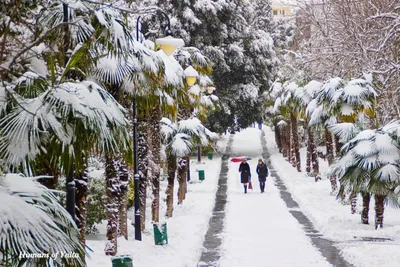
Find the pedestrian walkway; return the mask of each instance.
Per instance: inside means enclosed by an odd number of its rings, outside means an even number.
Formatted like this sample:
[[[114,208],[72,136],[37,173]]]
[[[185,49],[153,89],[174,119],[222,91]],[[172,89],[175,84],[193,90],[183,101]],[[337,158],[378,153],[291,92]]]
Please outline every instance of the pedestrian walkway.
[[[315,229],[312,223],[303,213],[299,208],[297,202],[292,199],[291,195],[277,173],[273,169],[271,164],[266,142],[265,134],[262,130],[261,138],[261,142],[263,150],[262,157],[267,160],[267,165],[270,166],[270,175],[275,179],[275,184],[280,191],[280,195],[286,204],[289,211],[298,222],[302,225],[304,230],[306,234],[310,238],[312,242],[321,252],[324,257],[334,266],[346,267],[351,265],[341,257],[340,252],[334,245],[334,243],[330,240],[323,238],[323,235],[319,231]]]
[[[264,267],[314,267],[336,266],[345,267],[350,265],[342,259],[331,241],[322,238],[320,234],[308,219],[301,211],[299,205],[294,201],[277,174],[271,167],[263,131],[256,129],[247,129],[234,135],[229,142],[222,162],[221,171],[214,210],[209,222],[209,228],[205,236],[204,247],[198,266],[206,266],[233,267],[237,266]],[[230,157],[247,156],[253,158],[247,161],[250,165],[252,174],[253,190],[249,190],[248,194],[244,194],[243,186],[240,182],[238,169],[239,163],[230,162]],[[267,180],[265,193],[261,193],[255,171],[258,158],[263,158],[270,169],[270,175]],[[249,139],[248,136],[258,136],[259,138]]]
[[[258,158],[262,158],[261,130],[255,129],[247,129],[244,131],[236,134],[232,147],[232,153],[237,156],[248,154],[252,151],[252,160],[248,161],[252,172],[253,190],[245,195],[243,191],[243,187],[240,182],[237,163],[230,163],[228,175],[228,201],[226,209],[226,219],[223,233],[222,254],[218,266],[225,267],[243,266],[262,267],[292,267],[313,266],[317,267],[331,266],[316,248],[312,244],[310,238],[306,236],[301,226],[287,209],[285,202],[281,199],[279,190],[274,184],[274,180],[268,177],[265,193],[260,192],[258,181],[255,171]],[[248,131],[258,131],[259,138],[254,140],[248,140]],[[252,132],[250,136],[256,136]]]
[[[233,138],[233,136],[231,135],[224,154],[222,158],[221,169],[218,184],[218,189],[216,193],[216,197],[215,204],[212,215],[209,221],[209,227],[205,236],[203,247],[203,251],[198,266],[217,266],[220,255],[220,247],[222,240],[221,232],[222,234],[225,215],[225,209],[227,198],[227,181],[228,167],[230,156]]]

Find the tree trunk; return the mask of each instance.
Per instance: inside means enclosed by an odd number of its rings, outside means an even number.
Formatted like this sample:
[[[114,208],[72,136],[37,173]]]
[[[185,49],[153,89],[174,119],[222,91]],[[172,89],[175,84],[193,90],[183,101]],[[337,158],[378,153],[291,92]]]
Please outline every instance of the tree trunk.
[[[166,216],[168,217],[172,217],[173,213],[173,201],[174,185],[176,170],[177,165],[175,156],[170,154],[167,159],[168,168],[167,166],[168,172],[168,185],[166,190],[166,194],[168,196],[166,197],[167,209]]]
[[[151,116],[151,149],[153,163],[151,182],[152,180],[152,191],[153,195],[152,210],[152,222],[159,222],[159,217],[160,195],[160,184],[161,162],[161,142],[160,121],[162,116],[160,106],[156,106],[152,111]]]
[[[292,167],[296,167],[296,161],[294,147],[294,142],[293,129],[291,121],[290,123],[289,130],[290,134],[289,149],[289,162],[291,163]]]
[[[118,204],[120,194],[119,190],[120,186],[119,181],[119,177],[117,173],[116,162],[112,159],[111,155],[106,154],[105,156],[106,164],[105,162],[106,185],[106,189],[107,201],[105,206],[108,219],[107,230],[107,236],[108,242],[106,243],[105,252],[106,255],[115,256],[117,253],[117,242],[119,223],[119,202]]]
[[[369,210],[370,200],[371,196],[369,192],[362,192],[363,202],[363,208],[361,216],[361,220],[363,224],[369,224]]]
[[[280,153],[282,153],[282,140],[281,131],[281,127],[277,125],[277,121],[275,119],[274,123],[275,135],[275,140]]]
[[[350,196],[351,210],[351,214],[355,214],[356,213],[357,199],[357,193],[353,191],[352,192]]]
[[[315,143],[314,137],[314,133],[312,128],[310,126],[310,135],[311,151],[311,158],[313,171],[313,175],[316,177],[319,177],[319,160],[317,151],[317,147]]]
[[[330,165],[333,163],[334,157],[333,152],[334,154],[333,147],[332,135],[329,131],[325,126],[325,142],[327,154],[326,156],[328,160],[328,164]],[[329,178],[330,180],[332,192],[333,195],[337,190],[337,181],[336,176],[330,176]]]
[[[330,166],[333,162],[334,158],[333,143],[332,139],[332,135],[326,127],[325,130],[325,142],[327,154],[326,156],[328,161],[328,163]]]
[[[145,228],[146,216],[146,202],[147,196],[148,174],[148,166],[149,162],[148,151],[148,136],[147,131],[149,124],[147,120],[141,117],[138,121],[138,133],[137,131],[138,139],[138,162],[139,184],[139,197],[140,205],[141,227],[142,232]]]
[[[76,215],[76,219],[77,225],[80,231],[81,240],[84,244],[86,240],[86,224],[87,208],[86,210],[87,204],[88,181],[88,175],[86,167],[82,174],[78,174],[75,180],[76,192],[75,191],[76,210],[75,208]]]
[[[119,223],[120,235],[124,237],[127,241],[128,239],[127,216],[127,202],[129,183],[129,172],[127,168],[125,163],[120,163],[118,167],[119,167],[118,171],[120,182],[120,186],[119,213],[120,213],[119,217],[120,221]]]
[[[342,147],[342,145],[339,141],[339,137],[338,136],[334,136],[335,151],[335,155],[338,155],[336,156],[340,155],[340,151]]]
[[[378,229],[383,227],[384,209],[384,204],[386,196],[379,195],[375,195],[375,229]]]
[[[296,114],[291,113],[291,124],[293,136],[293,145],[295,160],[295,165],[297,169],[298,172],[301,172],[301,163],[299,147],[299,139],[297,125],[297,119],[295,115]]]
[[[182,204],[183,201],[185,197],[186,189],[186,181],[187,163],[189,159],[189,156],[184,156],[186,157],[182,157],[178,158],[177,173],[177,178],[179,185],[177,196],[178,196],[178,205]]]
[[[287,158],[290,163],[290,135],[291,137],[289,125],[284,125],[282,129],[284,133],[283,136],[285,141],[284,142],[284,154],[283,156]]]
[[[306,173],[309,174],[310,174],[311,170],[312,154],[313,150],[312,144],[313,138],[311,128],[308,124],[307,120],[306,123],[307,141],[307,146],[306,163]]]

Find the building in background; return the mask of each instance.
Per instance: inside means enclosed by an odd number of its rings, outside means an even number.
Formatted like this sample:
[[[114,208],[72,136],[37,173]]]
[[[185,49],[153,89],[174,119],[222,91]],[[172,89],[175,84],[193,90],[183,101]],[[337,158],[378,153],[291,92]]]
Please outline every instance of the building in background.
[[[273,19],[277,20],[281,19],[286,20],[293,18],[296,8],[296,0],[272,0],[271,3],[272,13]]]

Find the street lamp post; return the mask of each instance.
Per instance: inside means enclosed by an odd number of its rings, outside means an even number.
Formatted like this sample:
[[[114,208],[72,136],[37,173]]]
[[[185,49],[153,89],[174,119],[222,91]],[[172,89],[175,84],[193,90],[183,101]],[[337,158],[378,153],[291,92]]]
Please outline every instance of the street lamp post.
[[[189,86],[190,86],[194,85],[196,81],[198,76],[198,72],[191,66],[190,66],[186,68],[184,72],[186,81],[188,85]]]
[[[137,129],[138,125],[137,116],[137,112],[136,89],[133,98],[132,106],[133,114],[133,146],[134,168],[134,203],[135,207],[134,211],[135,235],[135,240],[142,241],[141,226],[141,217],[140,208],[139,189],[140,177],[138,169],[138,152]],[[156,43],[160,45],[165,54],[168,56],[172,55],[175,51],[177,47],[181,47],[185,44],[182,39],[172,38],[172,32],[170,26],[170,20],[167,14],[161,10],[159,8],[153,12],[145,15],[155,15],[159,12],[166,17],[168,23],[166,31],[166,37],[157,39]],[[139,26],[142,15],[137,18],[136,29],[136,41],[141,42],[139,34]]]

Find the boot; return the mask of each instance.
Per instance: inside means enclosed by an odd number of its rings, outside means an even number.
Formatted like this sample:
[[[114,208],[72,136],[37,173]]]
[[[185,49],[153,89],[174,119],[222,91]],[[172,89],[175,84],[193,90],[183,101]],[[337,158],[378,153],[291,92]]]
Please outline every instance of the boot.
[[[247,194],[247,186],[244,186],[244,193]]]

